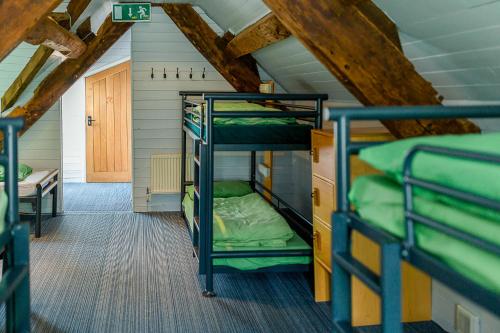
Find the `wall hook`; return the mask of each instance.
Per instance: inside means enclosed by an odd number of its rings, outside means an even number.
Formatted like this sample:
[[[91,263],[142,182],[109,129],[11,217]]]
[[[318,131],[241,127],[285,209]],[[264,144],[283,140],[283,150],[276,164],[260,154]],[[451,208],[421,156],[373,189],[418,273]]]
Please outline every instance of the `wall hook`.
[[[151,79],[154,79],[154,70],[155,69],[151,68]]]
[[[190,68],[190,73],[189,78],[192,79],[193,77],[193,70],[194,69]]]
[[[166,68],[164,68],[164,72],[163,77],[165,80],[167,77]]]
[[[177,66],[176,78],[179,79],[180,77],[179,73],[179,69]]]
[[[203,69],[202,78],[205,79],[206,77],[205,70],[205,66]]]

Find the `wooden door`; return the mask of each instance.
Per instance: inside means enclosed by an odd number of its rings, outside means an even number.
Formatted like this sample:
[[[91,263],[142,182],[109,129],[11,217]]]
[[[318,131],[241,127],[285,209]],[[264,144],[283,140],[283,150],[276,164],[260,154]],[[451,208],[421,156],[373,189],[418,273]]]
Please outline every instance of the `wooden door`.
[[[94,75],[86,79],[86,160],[87,182],[131,182],[131,94],[130,63],[126,62]]]

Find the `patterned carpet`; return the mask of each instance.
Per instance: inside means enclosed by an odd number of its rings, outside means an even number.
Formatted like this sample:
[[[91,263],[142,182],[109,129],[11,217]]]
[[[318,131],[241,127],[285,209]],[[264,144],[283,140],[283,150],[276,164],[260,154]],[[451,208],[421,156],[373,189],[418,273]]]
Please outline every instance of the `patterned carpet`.
[[[68,213],[89,212],[132,212],[132,185],[129,183],[64,183],[64,211]]]

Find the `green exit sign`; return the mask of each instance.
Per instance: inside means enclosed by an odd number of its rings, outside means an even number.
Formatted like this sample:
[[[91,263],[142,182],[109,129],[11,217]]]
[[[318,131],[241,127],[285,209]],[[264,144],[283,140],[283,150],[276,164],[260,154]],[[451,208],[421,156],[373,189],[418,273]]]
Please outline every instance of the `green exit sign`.
[[[112,16],[113,22],[147,22],[151,21],[151,3],[121,3],[117,4],[113,4],[113,9]]]

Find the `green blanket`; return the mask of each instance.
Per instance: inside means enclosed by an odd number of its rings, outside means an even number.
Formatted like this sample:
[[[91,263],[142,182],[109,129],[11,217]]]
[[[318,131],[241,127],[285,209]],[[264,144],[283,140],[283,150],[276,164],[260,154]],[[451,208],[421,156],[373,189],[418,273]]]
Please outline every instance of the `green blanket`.
[[[21,181],[25,180],[28,176],[32,174],[32,170],[33,171],[31,167],[25,164],[20,163],[18,166],[18,180]],[[5,172],[4,167],[0,165],[0,180],[2,183],[5,179]]]
[[[6,193],[2,190],[0,194],[0,233],[4,231],[5,229],[5,223],[6,213],[8,206],[8,198]]]
[[[415,227],[417,246],[440,259],[458,272],[486,288],[500,294],[500,258],[466,243],[422,225],[418,224]],[[403,196],[401,186],[386,176],[372,175],[357,178],[352,187],[350,198],[360,216],[365,220],[401,238],[405,236]],[[414,202],[415,210],[422,215],[431,217],[435,220],[491,242],[500,245],[500,223],[460,209],[461,206],[455,207],[436,201],[429,200],[421,196],[417,196]]]
[[[421,153],[415,159],[413,165],[413,175],[419,178],[431,181],[464,191],[484,196],[494,200],[500,200],[500,167],[494,164],[456,158],[440,155]],[[454,135],[412,138],[398,141],[362,150],[359,158],[370,164],[377,169],[382,171],[397,181],[402,182],[403,165],[406,154],[413,147],[418,144],[422,144],[500,155],[500,133],[485,134]],[[500,220],[500,212],[483,208],[442,195],[419,189],[416,193],[424,196],[431,200],[438,200],[453,205],[460,205],[462,209],[478,214],[490,219]]]
[[[214,123],[216,125],[281,125],[296,124],[296,118],[215,118]],[[274,108],[266,107],[255,103],[239,102],[229,103],[231,102],[215,102],[214,107],[215,111],[231,111],[248,112],[257,111],[280,112],[281,110]],[[199,115],[201,112],[202,106],[200,105],[192,110]],[[193,115],[192,121],[199,122],[199,116]]]

